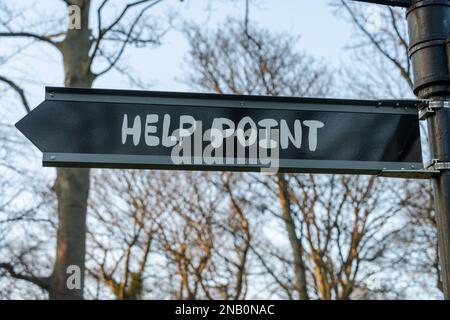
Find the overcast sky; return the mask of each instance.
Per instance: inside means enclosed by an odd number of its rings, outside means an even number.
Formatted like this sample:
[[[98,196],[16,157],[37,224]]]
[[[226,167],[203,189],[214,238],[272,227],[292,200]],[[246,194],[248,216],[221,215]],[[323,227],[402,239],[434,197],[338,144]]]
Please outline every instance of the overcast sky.
[[[251,22],[275,32],[285,32],[301,37],[299,44],[310,54],[327,59],[337,64],[344,53],[344,48],[351,34],[351,27],[333,14],[333,8],[329,5],[331,0],[255,0],[250,10],[250,16]],[[187,52],[188,46],[186,41],[181,33],[174,31],[164,38],[164,46],[151,50],[132,50],[137,63],[143,67],[140,71],[146,74],[155,81],[153,89],[158,90],[188,90],[189,88],[175,79],[183,76],[179,71]],[[185,20],[197,23],[208,28],[213,28],[223,21],[228,17],[244,18],[244,1],[234,0],[189,0],[180,5],[174,0],[172,5]],[[105,77],[95,85],[104,87],[117,86],[117,81],[112,77]]]

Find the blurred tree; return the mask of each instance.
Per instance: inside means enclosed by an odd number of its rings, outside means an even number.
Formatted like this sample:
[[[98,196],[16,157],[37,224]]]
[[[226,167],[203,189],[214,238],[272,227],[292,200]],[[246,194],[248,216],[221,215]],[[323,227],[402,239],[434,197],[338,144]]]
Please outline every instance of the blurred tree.
[[[145,14],[162,0],[144,0],[126,3],[123,9],[116,14],[109,23],[105,23],[104,10],[110,0],[103,0],[97,8],[92,7],[90,0],[62,0],[67,7],[67,18],[69,22],[66,30],[52,30],[52,33],[43,34],[36,30],[24,30],[15,24],[13,19],[4,18],[0,23],[0,37],[17,38],[29,38],[49,45],[61,53],[65,76],[64,81],[65,87],[91,87],[94,81],[114,68],[118,68],[118,63],[129,44],[142,45],[157,45],[163,33],[156,24],[147,23],[152,20]],[[86,209],[89,190],[89,169],[58,168],[54,188],[58,202],[58,223],[56,257],[52,274],[46,278],[39,278],[22,275],[16,272],[13,265],[4,262],[0,265],[13,277],[30,281],[48,291],[50,299],[83,299],[85,260]],[[78,266],[81,271],[81,288],[68,290],[67,281],[67,268],[72,265]],[[97,26],[92,26],[91,15],[96,15]],[[14,12],[13,8],[7,11]]]
[[[251,238],[251,226],[243,203],[236,199],[231,186],[231,175],[213,173],[118,170],[106,170],[94,173],[90,199],[90,207],[93,213],[90,217],[89,243],[87,270],[101,287],[104,283],[117,299],[157,298],[194,299],[244,299],[247,294],[248,267]]]
[[[162,223],[165,201],[158,202],[154,194],[154,186],[163,181],[156,173],[133,170],[100,170],[92,175],[92,186],[89,204],[92,214],[90,218],[92,228],[88,227],[89,243],[87,270],[97,280],[106,284],[118,300],[132,300],[142,298],[149,261],[154,249],[158,231]]]
[[[384,255],[398,229],[390,229],[386,227],[396,210],[390,207],[384,208],[381,191],[389,186],[389,182],[367,178],[340,176],[324,176],[317,178],[312,175],[295,175],[279,174],[268,179],[256,178],[260,183],[258,188],[269,189],[258,198],[255,194],[253,205],[257,208],[260,201],[266,204],[265,210],[281,218],[289,242],[291,253],[290,257],[274,249],[277,245],[264,242],[263,247],[252,246],[266,271],[285,292],[289,298],[308,299],[312,297],[323,299],[348,299],[367,290],[365,279],[369,274],[369,265]],[[330,93],[331,72],[321,64],[297,49],[295,39],[287,35],[275,35],[230,19],[226,24],[211,34],[194,26],[187,27],[186,31],[191,47],[188,63],[191,68],[187,82],[196,88],[219,93],[280,95],[295,96],[324,96]],[[285,263],[289,264],[293,271],[293,279],[274,271]],[[275,266],[268,256],[277,260]],[[257,188],[252,187],[253,192],[257,193]],[[241,177],[240,181],[248,181]]]

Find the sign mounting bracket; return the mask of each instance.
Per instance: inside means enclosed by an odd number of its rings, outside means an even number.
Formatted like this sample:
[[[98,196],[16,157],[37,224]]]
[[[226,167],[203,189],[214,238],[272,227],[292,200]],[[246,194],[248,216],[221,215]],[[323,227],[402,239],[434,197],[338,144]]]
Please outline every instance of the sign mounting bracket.
[[[441,161],[437,159],[432,159],[425,164],[425,168],[428,170],[433,170],[438,172],[438,173],[443,170],[450,170],[450,162],[447,162]]]
[[[425,120],[430,116],[435,114],[435,111],[444,108],[450,108],[450,100],[435,100],[431,101],[425,101],[420,105],[419,106],[419,120]]]

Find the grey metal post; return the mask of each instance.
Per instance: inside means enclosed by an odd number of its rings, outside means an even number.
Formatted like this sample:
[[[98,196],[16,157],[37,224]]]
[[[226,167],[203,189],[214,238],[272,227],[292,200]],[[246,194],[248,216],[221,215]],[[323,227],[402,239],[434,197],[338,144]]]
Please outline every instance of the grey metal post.
[[[414,72],[414,92],[420,98],[430,99],[428,123],[430,142],[431,155],[435,162],[435,167],[441,171],[433,180],[433,185],[435,197],[435,206],[438,229],[440,262],[444,294],[445,299],[450,299],[450,41],[450,0],[415,0],[407,10],[407,14],[410,42],[410,57]]]

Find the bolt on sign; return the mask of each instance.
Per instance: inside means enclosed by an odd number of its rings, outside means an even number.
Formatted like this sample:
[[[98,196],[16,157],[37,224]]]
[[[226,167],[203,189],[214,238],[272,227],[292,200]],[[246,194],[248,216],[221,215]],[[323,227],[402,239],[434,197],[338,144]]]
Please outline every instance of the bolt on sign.
[[[376,174],[384,172],[423,170],[418,117],[418,101],[375,101],[232,95],[90,89],[46,88],[46,100],[15,125],[43,154],[43,165],[49,166],[168,169],[173,170],[208,170]]]

